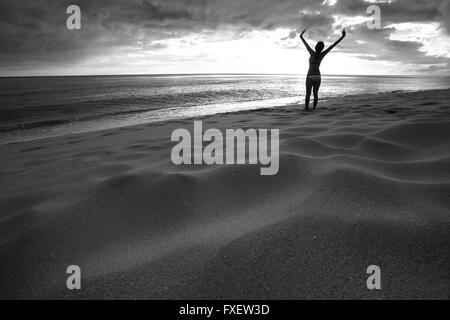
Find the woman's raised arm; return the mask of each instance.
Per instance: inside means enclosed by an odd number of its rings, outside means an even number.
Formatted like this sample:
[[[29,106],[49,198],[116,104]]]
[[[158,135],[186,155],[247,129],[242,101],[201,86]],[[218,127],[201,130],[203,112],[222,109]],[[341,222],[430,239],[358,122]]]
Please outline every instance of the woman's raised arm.
[[[310,54],[313,54],[314,52],[306,41],[303,36],[306,31],[306,29],[301,33],[300,37],[305,46]]]
[[[346,34],[346,30],[344,29],[343,29],[341,38],[338,40],[326,50],[322,53],[325,55],[327,54],[335,47],[345,38]]]

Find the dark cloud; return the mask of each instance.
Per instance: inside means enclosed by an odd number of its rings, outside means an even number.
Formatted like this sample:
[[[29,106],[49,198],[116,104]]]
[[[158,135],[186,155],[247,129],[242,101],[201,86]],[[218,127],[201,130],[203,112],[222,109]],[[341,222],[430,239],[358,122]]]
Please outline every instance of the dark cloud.
[[[336,37],[333,27],[335,14],[344,17],[365,16],[369,2],[362,0],[340,0],[333,6],[328,5],[323,1],[311,0],[74,0],[0,0],[0,70],[13,67],[17,69],[53,65],[62,65],[81,61],[88,57],[101,56],[113,49],[131,47],[157,51],[167,47],[159,41],[197,33],[207,34],[232,29],[236,38],[242,37],[248,32],[256,30],[271,30],[282,27],[291,30],[280,43],[292,41],[303,28],[309,28],[315,32],[309,35],[330,42]],[[397,0],[390,3],[380,3],[384,29],[378,31],[370,30],[363,25],[355,25],[349,33],[349,38],[341,51],[368,59],[380,59],[384,61],[398,61],[421,64],[446,63],[446,58],[428,56],[422,53],[422,43],[390,40],[389,37],[395,30],[386,26],[393,23],[414,22],[437,22],[448,32],[450,25],[450,0]],[[75,3],[82,8],[82,30],[78,32],[69,31],[65,26],[67,6]],[[293,47],[292,43],[285,46]]]
[[[415,22],[437,22],[446,23],[448,16],[448,0],[396,0],[391,2],[381,1],[375,4],[380,7],[382,15],[383,23],[387,24],[392,23]],[[339,0],[336,6],[337,12],[351,16],[356,15],[361,15],[361,12],[365,12],[368,6],[368,2],[363,0]]]

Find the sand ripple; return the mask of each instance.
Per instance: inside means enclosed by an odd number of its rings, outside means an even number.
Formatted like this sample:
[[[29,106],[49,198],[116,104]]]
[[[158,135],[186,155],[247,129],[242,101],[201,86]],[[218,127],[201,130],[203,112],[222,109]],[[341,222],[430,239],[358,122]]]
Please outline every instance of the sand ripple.
[[[260,177],[259,168],[250,166],[192,167],[174,167],[170,161],[170,133],[175,128],[193,125],[191,120],[83,135],[79,138],[63,137],[1,147],[0,244],[0,298],[206,298],[210,299],[311,298],[449,298],[450,288],[450,110],[448,102],[450,91],[399,93],[366,97],[351,96],[324,104],[319,113],[306,113],[292,106],[258,111],[208,117],[203,121],[213,127],[281,127],[280,173],[275,177]],[[381,265],[386,275],[384,291],[373,293],[365,289],[365,269],[372,264]],[[65,291],[66,267],[73,264],[81,265],[83,272],[83,292],[72,293]]]

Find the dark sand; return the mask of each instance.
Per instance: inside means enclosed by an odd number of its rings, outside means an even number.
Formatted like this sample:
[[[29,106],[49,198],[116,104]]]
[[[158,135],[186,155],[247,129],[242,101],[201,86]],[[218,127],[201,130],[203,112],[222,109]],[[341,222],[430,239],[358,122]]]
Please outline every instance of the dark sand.
[[[183,120],[0,146],[0,299],[55,298],[192,299],[449,299],[450,293],[450,90],[353,96],[323,103],[317,113],[306,113],[292,106],[202,118],[206,128],[281,128],[280,172],[276,177],[260,177],[258,166],[177,167],[172,164],[170,135],[174,129],[184,127],[192,130],[193,120]],[[66,289],[66,267],[78,264],[82,269],[82,291],[72,293]],[[366,289],[366,268],[378,264],[382,270],[382,290],[374,292]]]

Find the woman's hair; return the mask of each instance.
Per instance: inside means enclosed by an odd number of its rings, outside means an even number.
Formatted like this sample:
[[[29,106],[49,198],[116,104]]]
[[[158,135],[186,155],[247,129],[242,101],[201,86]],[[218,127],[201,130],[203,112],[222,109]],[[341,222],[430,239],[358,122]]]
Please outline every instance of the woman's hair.
[[[321,53],[323,51],[324,47],[325,47],[324,42],[320,41],[321,42],[318,42],[315,48],[315,49],[317,53]]]

